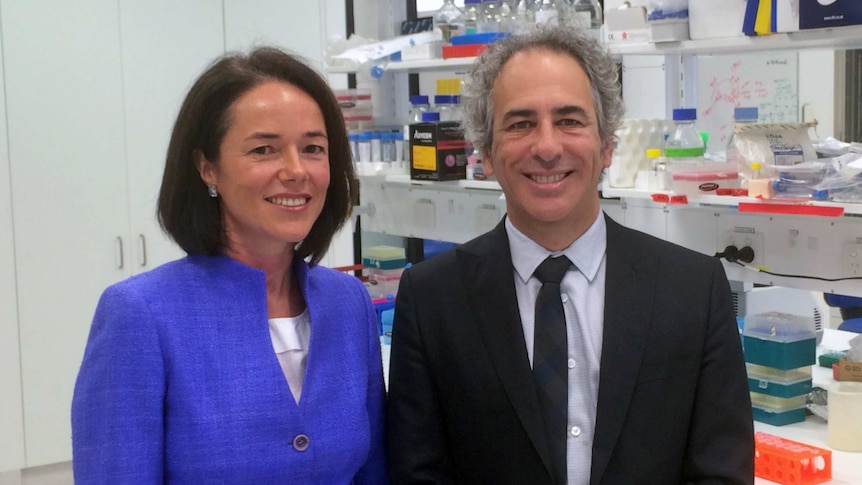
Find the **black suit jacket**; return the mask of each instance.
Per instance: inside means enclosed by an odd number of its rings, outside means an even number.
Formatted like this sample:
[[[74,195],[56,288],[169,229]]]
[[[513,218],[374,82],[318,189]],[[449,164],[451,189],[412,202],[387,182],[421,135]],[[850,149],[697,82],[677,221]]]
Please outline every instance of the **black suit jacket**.
[[[728,282],[719,261],[622,226],[607,218],[607,249],[604,324],[597,411],[590,484],[753,483],[753,424],[743,358]],[[531,484],[551,484],[548,452],[518,310],[508,238],[502,221],[493,231],[404,271],[397,296],[390,362],[388,425],[391,481],[395,483]]]

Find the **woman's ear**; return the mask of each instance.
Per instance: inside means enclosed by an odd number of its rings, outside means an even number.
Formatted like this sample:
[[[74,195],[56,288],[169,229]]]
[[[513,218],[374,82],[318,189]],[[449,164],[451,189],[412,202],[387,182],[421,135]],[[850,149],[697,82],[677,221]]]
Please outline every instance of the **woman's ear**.
[[[208,160],[200,150],[195,150],[193,155],[195,159],[195,163],[201,178],[206,185],[217,185],[217,178],[214,163]]]

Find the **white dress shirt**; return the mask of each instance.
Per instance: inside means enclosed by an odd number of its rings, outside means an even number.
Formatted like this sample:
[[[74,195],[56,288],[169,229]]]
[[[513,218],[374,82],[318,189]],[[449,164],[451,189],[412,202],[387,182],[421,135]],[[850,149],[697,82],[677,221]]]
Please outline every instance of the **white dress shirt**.
[[[561,282],[561,297],[564,307],[567,330],[568,354],[567,483],[571,485],[588,485],[590,477],[592,450],[596,417],[603,324],[606,265],[606,224],[601,211],[596,220],[585,233],[563,251],[551,252],[530,239],[513,226],[509,219],[505,221],[515,275],[515,287],[527,351],[531,366],[533,361],[535,302],[542,284],[532,273],[549,256],[566,255],[573,264]]]
[[[268,320],[273,347],[290,388],[296,402],[299,403],[305,371],[310,337],[310,317],[307,308],[303,313],[295,317],[273,318]]]

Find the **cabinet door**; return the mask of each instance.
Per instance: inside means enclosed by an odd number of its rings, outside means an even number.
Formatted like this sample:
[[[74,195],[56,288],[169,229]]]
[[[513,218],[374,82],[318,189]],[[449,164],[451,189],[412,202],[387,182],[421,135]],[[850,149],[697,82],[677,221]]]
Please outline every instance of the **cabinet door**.
[[[0,116],[0,396],[0,451],[0,471],[18,469],[24,466],[23,414],[22,410],[19,343],[13,236],[13,230],[6,121],[5,117]],[[3,86],[2,63],[0,61],[0,112],[5,112],[5,98]],[[2,52],[2,42],[0,42],[0,52]]]
[[[84,0],[70,3],[46,0],[2,0],[2,31],[16,259],[26,456],[28,467],[71,459],[70,403],[74,384],[97,299],[104,288],[129,273],[121,268],[119,244],[128,242],[128,219],[118,2],[114,0]],[[127,269],[130,255],[126,248],[122,261]]]
[[[171,0],[153,0],[136,2],[120,2],[120,21],[126,125],[126,157],[128,161],[128,184],[132,234],[130,263],[134,272],[146,271],[185,253],[160,230],[156,214],[156,206],[170,134],[181,103],[192,82],[211,61],[224,52],[223,17],[221,3],[208,0],[193,0],[178,2]]]

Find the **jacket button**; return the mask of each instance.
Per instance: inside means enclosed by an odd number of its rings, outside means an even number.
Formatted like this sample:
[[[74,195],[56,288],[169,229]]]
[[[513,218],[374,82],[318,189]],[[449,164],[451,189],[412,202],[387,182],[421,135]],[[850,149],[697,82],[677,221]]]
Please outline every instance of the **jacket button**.
[[[303,434],[297,434],[293,440],[292,444],[295,450],[300,452],[304,451],[308,448],[309,444],[309,439],[307,435]]]

